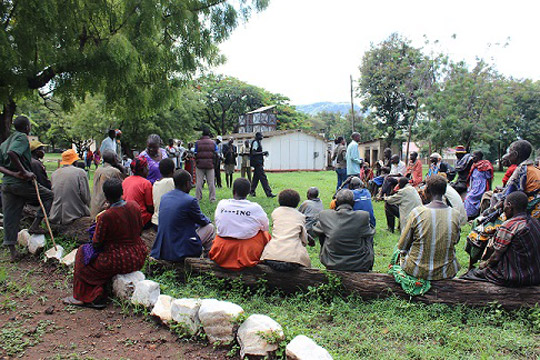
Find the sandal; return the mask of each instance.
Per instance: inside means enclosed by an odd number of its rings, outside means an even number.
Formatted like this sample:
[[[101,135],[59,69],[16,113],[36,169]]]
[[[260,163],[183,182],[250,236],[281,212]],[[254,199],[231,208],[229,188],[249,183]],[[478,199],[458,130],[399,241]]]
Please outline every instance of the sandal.
[[[76,299],[72,296],[68,297],[67,297],[62,300],[64,304],[75,306],[85,307],[95,309],[101,310],[105,308],[107,304],[101,304],[92,302],[88,303],[83,302]]]

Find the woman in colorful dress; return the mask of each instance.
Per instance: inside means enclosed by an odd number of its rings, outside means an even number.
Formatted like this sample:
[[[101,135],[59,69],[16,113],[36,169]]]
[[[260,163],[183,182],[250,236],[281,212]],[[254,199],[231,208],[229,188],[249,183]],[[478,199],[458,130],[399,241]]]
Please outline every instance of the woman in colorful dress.
[[[467,195],[465,199],[464,204],[469,220],[476,218],[479,214],[480,210],[480,204],[483,194],[487,191],[491,190],[491,186],[493,178],[494,170],[492,164],[487,160],[483,160],[483,153],[480,151],[474,151],[472,154],[472,159],[473,163],[467,181],[468,184]]]
[[[74,270],[73,295],[64,299],[64,303],[72,305],[83,306],[100,309],[104,308],[107,295],[105,291],[105,286],[116,274],[124,274],[139,270],[143,267],[148,251],[147,247],[142,241],[140,235],[143,225],[139,209],[136,203],[122,200],[123,193],[121,180],[117,179],[106,180],[103,186],[103,191],[110,207],[96,217],[97,221],[92,243],[82,245],[77,252]]]

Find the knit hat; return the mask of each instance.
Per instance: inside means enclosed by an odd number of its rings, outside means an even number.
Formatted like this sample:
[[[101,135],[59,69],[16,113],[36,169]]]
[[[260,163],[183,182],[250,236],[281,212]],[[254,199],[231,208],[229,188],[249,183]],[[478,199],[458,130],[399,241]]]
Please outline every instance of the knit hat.
[[[458,145],[457,147],[456,145],[455,152],[458,153],[466,153],[466,150],[464,146],[460,145]]]
[[[60,163],[60,165],[72,165],[75,161],[80,160],[80,158],[73,148],[68,150],[64,151],[61,156],[62,160]]]

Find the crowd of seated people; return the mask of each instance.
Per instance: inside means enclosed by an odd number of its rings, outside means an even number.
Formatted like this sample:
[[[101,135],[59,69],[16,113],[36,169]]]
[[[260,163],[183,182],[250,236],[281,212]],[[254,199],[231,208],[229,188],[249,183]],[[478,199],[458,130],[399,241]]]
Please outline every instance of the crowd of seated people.
[[[103,165],[94,173],[94,188],[91,196],[86,172],[78,167],[79,157],[75,151],[68,150],[62,154],[62,166],[51,175],[52,194],[47,188],[48,178],[40,161],[43,157],[43,143],[24,143],[24,134],[29,131],[29,122],[23,118],[16,125],[18,130],[11,142],[2,149],[20,162],[10,168],[0,167],[8,179],[3,196],[7,201],[4,212],[9,229],[5,238],[9,246],[16,234],[13,222],[24,202],[35,203],[33,188],[16,180],[22,177],[34,178],[18,169],[33,169],[40,174],[38,188],[52,222],[67,224],[86,215],[96,221],[92,243],[80,247],[75,266],[73,297],[65,299],[67,303],[101,308],[105,296],[105,285],[114,275],[141,269],[149,252],[140,235],[144,229],[155,228],[157,233],[149,255],[155,259],[178,262],[188,257],[207,257],[223,268],[238,271],[262,263],[276,271],[291,271],[312,266],[308,246],[314,246],[317,238],[320,245],[319,259],[327,269],[357,272],[371,272],[375,260],[374,241],[376,221],[371,192],[365,186],[376,189],[384,201],[388,230],[393,232],[399,219],[400,237],[396,244],[399,255],[398,264],[408,276],[430,281],[455,278],[460,268],[456,255],[461,227],[471,220],[475,220],[475,226],[465,244],[471,260],[464,279],[489,282],[505,286],[540,285],[540,169],[529,160],[533,147],[526,139],[513,142],[504,158],[511,171],[507,172],[502,188],[489,192],[488,209],[483,209],[481,200],[492,187],[493,167],[478,150],[469,155],[459,146],[459,160],[455,170],[436,153],[431,154],[428,175],[421,179],[421,160],[412,152],[407,167],[399,156],[387,151],[378,177],[373,178],[373,172],[365,162],[340,185],[329,208],[325,210],[317,187],[308,188],[304,203],[296,190],[286,189],[279,193],[278,205],[269,217],[259,204],[248,200],[251,185],[249,180],[240,177],[232,183],[232,198],[220,200],[215,210],[213,223],[202,211],[198,200],[190,194],[194,181],[190,173],[177,167],[175,162],[161,153],[159,136],[149,136],[146,153],[130,162],[131,175],[122,167],[116,152],[103,150]],[[34,231],[38,232],[41,218],[37,217]],[[450,182],[457,172],[457,182]]]

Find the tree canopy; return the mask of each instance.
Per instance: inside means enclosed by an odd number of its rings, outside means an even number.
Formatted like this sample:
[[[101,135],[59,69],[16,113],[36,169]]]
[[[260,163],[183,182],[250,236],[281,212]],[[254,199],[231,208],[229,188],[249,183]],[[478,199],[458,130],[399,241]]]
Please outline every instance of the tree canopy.
[[[268,0],[225,1],[205,0],[176,1],[172,0],[110,0],[88,1],[73,0],[23,1],[7,0],[0,3],[0,24],[3,30],[0,34],[0,100],[3,106],[0,121],[0,138],[5,139],[9,132],[12,117],[21,98],[38,90],[43,98],[53,94],[64,110],[72,107],[75,99],[83,100],[87,93],[103,93],[107,102],[107,107],[121,117],[137,117],[148,116],[169,106],[180,83],[193,75],[195,71],[221,61],[216,44],[226,39],[241,19],[247,19],[253,10],[258,11],[267,7]]]

